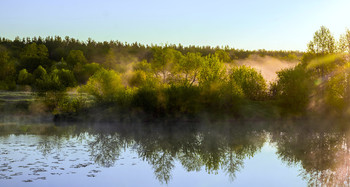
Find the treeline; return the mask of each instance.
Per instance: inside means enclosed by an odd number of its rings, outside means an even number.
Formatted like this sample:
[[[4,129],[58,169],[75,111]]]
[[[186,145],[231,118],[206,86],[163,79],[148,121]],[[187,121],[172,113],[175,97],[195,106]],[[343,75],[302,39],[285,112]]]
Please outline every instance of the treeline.
[[[231,63],[236,60],[246,58],[253,54],[261,56],[271,56],[287,60],[299,60],[303,53],[298,51],[268,51],[264,50],[252,51],[235,49],[231,49],[227,46],[223,48],[218,47],[214,48],[209,46],[204,47],[192,46],[185,47],[181,45],[167,45],[163,46],[151,45],[144,45],[137,43],[130,44],[117,41],[103,42],[97,42],[90,39],[85,42],[80,41],[73,38],[66,37],[63,39],[58,36],[54,37],[48,37],[44,39],[40,37],[28,38],[20,39],[18,36],[14,41],[4,38],[0,38],[0,89],[5,90],[12,90],[16,89],[16,85],[30,85],[40,90],[40,86],[36,85],[35,80],[40,78],[39,72],[34,73],[35,70],[41,71],[44,70],[48,73],[54,72],[52,76],[63,73],[67,80],[73,73],[76,81],[69,80],[61,85],[56,85],[57,89],[61,89],[61,87],[72,86],[86,83],[87,79],[100,67],[107,69],[112,69],[118,72],[126,72],[125,65],[128,64],[143,61],[150,64],[153,60],[156,49],[174,49],[184,55],[188,53],[198,53],[202,56],[215,55],[225,62]],[[71,71],[56,72],[63,69]]]
[[[349,29],[337,43],[328,28],[323,27],[315,33],[313,40],[308,44],[308,52],[304,53],[289,51],[246,51],[226,48],[169,46],[146,46],[136,43],[130,45],[112,41],[103,43],[91,41],[81,42],[67,37],[63,40],[58,37],[38,38],[9,41],[1,38],[0,59],[0,84],[2,89],[32,89],[47,97],[48,108],[58,114],[72,114],[82,113],[97,108],[110,112],[113,117],[116,112],[139,115],[146,114],[156,117],[165,116],[192,116],[203,113],[221,114],[225,113],[237,117],[252,117],[290,115],[303,115],[309,113],[323,113],[346,114],[350,103],[350,82],[348,74],[350,43],[350,33]],[[251,54],[266,55],[292,60],[301,58],[301,62],[296,67],[278,72],[278,81],[270,83],[266,82],[260,72],[250,67],[235,65],[234,60],[247,57]],[[84,97],[68,97],[58,94],[66,91],[75,88],[81,93],[86,93],[94,98],[90,99]]]

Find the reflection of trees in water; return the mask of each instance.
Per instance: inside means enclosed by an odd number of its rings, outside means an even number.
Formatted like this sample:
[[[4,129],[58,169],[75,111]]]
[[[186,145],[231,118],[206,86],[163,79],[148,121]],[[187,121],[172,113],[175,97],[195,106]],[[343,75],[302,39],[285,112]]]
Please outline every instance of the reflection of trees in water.
[[[210,127],[203,129],[179,128],[161,129],[143,134],[139,134],[135,138],[137,146],[137,151],[140,157],[149,162],[153,167],[157,179],[163,183],[168,183],[171,178],[171,171],[174,166],[174,159],[179,160],[183,167],[188,171],[200,171],[204,166],[208,173],[216,173],[221,169],[228,174],[231,179],[234,179],[235,173],[243,167],[243,160],[247,157],[253,156],[256,152],[260,150],[265,140],[265,133],[261,131],[259,132],[255,131],[251,128],[247,127],[233,126],[229,127]]]
[[[266,133],[262,130],[258,130],[249,125],[180,125],[129,125],[118,124],[103,131],[90,128],[80,129],[74,128],[78,126],[55,127],[44,132],[46,138],[42,138],[39,147],[42,153],[46,155],[52,153],[52,150],[66,146],[67,140],[73,137],[80,141],[88,141],[88,149],[91,159],[96,163],[104,167],[109,167],[114,166],[123,149],[129,147],[136,151],[139,157],[146,161],[152,166],[156,178],[162,183],[168,183],[172,177],[171,173],[175,166],[175,161],[179,161],[187,171],[199,171],[204,169],[209,173],[216,173],[221,169],[233,180],[237,171],[243,167],[243,160],[248,157],[252,157],[256,152],[260,150],[264,143],[266,138]]]
[[[77,129],[76,126],[67,126],[63,127],[51,126],[42,126],[38,128],[36,126],[38,125],[33,125],[36,131],[35,133],[41,135],[38,144],[37,149],[44,155],[42,156],[47,156],[54,153],[53,152],[55,149],[57,154],[58,153],[60,152],[62,147],[66,147],[68,145],[66,145],[70,139],[74,138],[81,141],[86,138],[86,134],[81,131],[81,129]]]
[[[277,145],[278,151],[277,153],[282,160],[290,165],[300,164],[303,169],[300,174],[308,183],[311,186],[350,186],[350,173],[350,151],[349,147],[350,143],[349,135],[340,130],[327,128],[328,129],[323,129],[320,127],[314,126],[305,128],[304,126],[295,127],[282,130],[278,130],[272,133],[272,140]]]
[[[64,139],[63,141],[62,138],[57,136],[43,136],[38,143],[37,149],[42,153],[45,157],[51,154],[52,154],[53,150],[56,150],[56,152],[59,152],[62,147]]]
[[[72,137],[79,141],[88,141],[91,160],[100,165],[106,167],[114,166],[123,148],[130,147],[137,153],[139,157],[146,161],[152,166],[156,178],[162,183],[168,183],[171,179],[171,173],[175,166],[175,162],[179,161],[187,172],[205,170],[209,173],[217,173],[220,169],[224,172],[233,180],[236,174],[244,165],[244,159],[254,156],[261,148],[266,140],[266,128],[259,128],[254,124],[235,125],[237,124],[225,125],[216,124],[212,125],[141,125],[119,124],[102,131],[97,131],[92,128],[84,128],[76,126],[52,127],[41,127],[37,134],[42,135],[38,147],[39,151],[44,155],[53,154],[53,149],[58,151],[67,144]],[[277,146],[277,153],[282,161],[291,165],[299,165],[303,168],[300,174],[311,186],[350,186],[350,132],[329,125],[335,123],[323,122],[325,123],[311,122],[315,125],[299,122],[286,125],[281,123],[271,125],[267,131],[271,136],[271,142]],[[105,127],[97,126],[101,130]],[[19,132],[15,128],[14,132]]]
[[[119,157],[124,143],[122,141],[116,132],[115,134],[97,134],[94,136],[92,141],[90,141],[89,146],[90,155],[92,160],[96,163],[104,167],[109,167],[114,166],[114,165],[116,161]]]

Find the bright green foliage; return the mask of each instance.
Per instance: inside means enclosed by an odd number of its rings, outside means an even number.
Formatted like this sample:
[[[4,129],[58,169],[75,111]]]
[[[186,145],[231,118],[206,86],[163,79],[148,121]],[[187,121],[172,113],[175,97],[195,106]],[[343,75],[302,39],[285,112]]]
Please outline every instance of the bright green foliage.
[[[71,97],[66,96],[59,99],[54,110],[54,113],[78,113],[81,109],[86,107],[86,98],[85,98],[81,96],[75,97],[77,96]]]
[[[221,61],[214,55],[209,55],[204,58],[204,61],[202,67],[200,71],[199,78],[199,85],[204,86],[209,86],[212,84],[216,84],[219,82],[224,80],[225,79],[225,75],[226,69],[222,61]]]
[[[334,38],[329,29],[324,26],[321,26],[320,30],[316,31],[314,35],[313,39],[308,45],[308,51],[315,54],[330,54],[334,52],[336,48],[335,47],[335,42]]]
[[[349,56],[350,54],[350,29],[347,29],[345,34],[340,36],[339,40],[338,47],[339,52],[343,52],[348,53]]]
[[[263,76],[254,69],[250,67],[245,66],[241,66],[239,67],[233,68],[230,73],[229,78],[231,82],[235,82],[238,86],[242,88],[244,95],[248,98],[252,100],[260,100],[265,98],[267,89],[266,81],[264,80]]]
[[[215,50],[215,55],[217,56],[219,60],[225,62],[225,63],[229,63],[233,61],[232,60],[228,52],[227,52],[223,50],[217,50],[216,52]]]
[[[204,59],[201,55],[200,53],[187,53],[179,62],[176,67],[176,73],[177,71],[179,81],[185,85],[189,85],[192,86],[198,78],[200,70],[204,63]]]
[[[40,65],[39,67],[38,65],[38,68],[34,70],[33,75],[35,80],[36,79],[43,78],[47,73],[45,69]]]
[[[158,77],[159,73],[162,77],[163,83],[167,82],[167,78],[171,77],[174,69],[174,66],[180,62],[183,57],[183,55],[178,51],[174,49],[170,48],[165,48],[163,49],[158,47],[154,47],[156,48],[153,48],[153,60],[151,65],[153,70],[156,74]]]
[[[350,101],[350,73],[349,75],[350,69],[350,63],[348,63],[343,66],[337,69],[337,71],[335,75],[330,77],[328,81],[325,86],[326,88],[326,102],[330,107],[334,109],[338,112],[348,112],[350,111],[345,111],[349,109]]]
[[[310,100],[310,95],[314,84],[310,77],[309,73],[305,69],[303,66],[299,65],[294,68],[285,69],[277,73],[279,79],[277,83],[277,98],[279,99],[279,103],[281,107],[285,112],[289,112],[299,114],[305,112]]]
[[[122,84],[121,78],[119,74],[112,70],[108,70],[102,69],[101,70],[97,72],[92,76],[89,79],[86,85],[82,87],[82,91],[83,90],[90,94],[94,96],[98,102],[108,103],[109,102],[117,102],[120,97],[120,96],[124,94],[125,90],[124,86]]]
[[[18,80],[17,78],[17,83],[23,85],[31,85],[33,83],[34,79],[33,75],[31,73],[27,73],[29,72],[25,69],[21,69],[23,70],[19,71]]]
[[[152,68],[150,63],[147,62],[147,60],[143,60],[139,62],[138,62],[133,65],[133,70],[138,71],[136,70],[140,70],[146,72],[151,72],[152,69],[150,68]]]
[[[129,85],[133,87],[140,87],[145,84],[145,83],[147,80],[147,75],[144,71],[140,70],[137,70],[133,72],[131,77],[129,81]]]
[[[187,47],[174,45],[162,47],[156,46],[144,46],[136,43],[131,45],[113,41],[105,43],[90,41],[83,43],[68,37],[64,40],[56,38],[26,40],[22,42],[17,39],[13,42],[0,39],[0,44],[6,46],[6,50],[0,47],[0,89],[9,89],[11,84],[15,88],[15,78],[18,84],[31,85],[35,91],[44,92],[58,92],[65,91],[69,87],[86,84],[80,90],[94,96],[96,106],[108,106],[108,111],[119,108],[126,112],[147,113],[157,116],[173,115],[178,116],[202,113],[220,113],[224,111],[236,116],[240,116],[253,111],[276,111],[277,103],[286,113],[303,114],[307,108],[323,108],[330,109],[321,111],[346,111],[350,103],[348,97],[348,65],[343,65],[349,61],[349,32],[342,36],[338,49],[342,54],[334,54],[335,50],[334,38],[327,28],[323,27],[315,33],[313,40],[309,43],[309,53],[293,51],[270,51],[264,50],[250,51],[225,48],[199,47],[191,46]],[[267,84],[261,74],[252,68],[244,66],[237,67],[230,64],[235,59],[243,59],[251,55],[267,56],[290,61],[299,60],[303,54],[302,63],[294,68],[283,70],[278,73],[278,81],[271,84],[269,96]],[[62,108],[61,112],[76,112],[77,110],[68,111],[70,107],[74,107],[75,101],[62,100],[63,104],[56,102]],[[225,67],[233,67],[230,71]],[[65,101],[72,103],[64,105]],[[267,99],[274,99],[270,103]]]
[[[299,59],[297,55],[293,53],[294,54],[289,54],[281,59],[284,59],[282,60],[291,61],[295,61],[299,60]]]

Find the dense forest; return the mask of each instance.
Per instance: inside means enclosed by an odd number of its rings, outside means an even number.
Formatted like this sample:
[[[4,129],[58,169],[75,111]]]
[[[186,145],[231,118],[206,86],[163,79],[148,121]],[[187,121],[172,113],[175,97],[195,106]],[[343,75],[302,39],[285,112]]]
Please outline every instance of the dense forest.
[[[117,41],[103,42],[97,42],[90,39],[84,42],[68,37],[27,38],[11,40],[0,37],[0,90],[33,91],[41,97],[47,111],[55,114],[57,118],[77,118],[82,115],[84,119],[97,111],[106,114],[104,118],[113,117],[117,114],[157,117],[193,117],[199,114],[212,114],[216,115],[227,114],[232,117],[239,118],[249,118],[293,116],[302,116],[320,114],[337,115],[348,115],[350,111],[350,30],[336,40],[328,28],[323,26],[315,32],[314,37],[307,46],[307,52],[293,51],[270,51],[262,50],[252,51],[235,49],[227,47],[208,47],[173,45],[164,46],[121,43]],[[237,64],[236,60],[245,59],[253,55],[268,56],[289,61],[300,61],[296,66],[277,72],[277,80],[268,83],[259,71],[251,67]]]

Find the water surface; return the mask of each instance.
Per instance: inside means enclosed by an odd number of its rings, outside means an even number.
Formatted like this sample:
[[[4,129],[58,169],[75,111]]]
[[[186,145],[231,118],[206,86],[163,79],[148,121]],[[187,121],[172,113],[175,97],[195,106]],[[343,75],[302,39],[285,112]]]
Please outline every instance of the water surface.
[[[332,185],[345,186],[349,184],[350,153],[348,144],[349,140],[346,125],[336,128],[328,122],[317,123],[303,122],[239,122],[211,123],[162,123],[152,124],[148,123],[126,124],[70,124],[66,125],[46,123],[29,124],[5,123],[0,123],[0,186],[177,186],[313,186]]]

